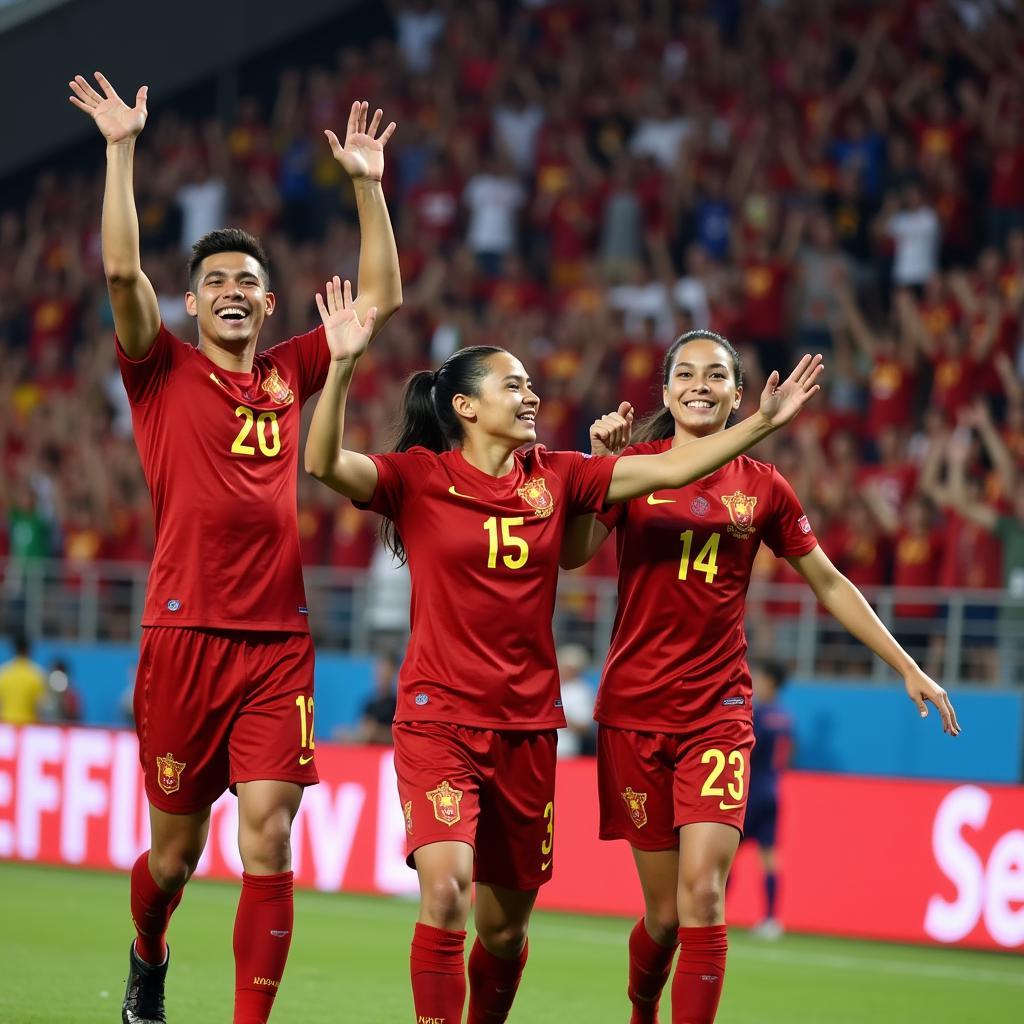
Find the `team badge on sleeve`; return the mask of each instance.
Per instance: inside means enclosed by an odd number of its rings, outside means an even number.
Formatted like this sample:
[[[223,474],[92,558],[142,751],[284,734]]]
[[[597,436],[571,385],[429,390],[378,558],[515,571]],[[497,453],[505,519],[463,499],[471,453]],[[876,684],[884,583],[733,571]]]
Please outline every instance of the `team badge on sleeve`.
[[[732,535],[742,539],[747,539],[754,533],[753,518],[758,499],[753,496],[747,496],[738,490],[730,495],[722,495],[721,500],[728,510],[731,521],[728,530]]]
[[[169,753],[164,757],[156,757],[159,786],[164,793],[170,795],[178,791],[180,786],[180,777],[186,765],[175,760],[173,754]]]
[[[797,522],[798,528],[805,534],[809,534],[811,531],[811,527],[807,515],[802,515]]]
[[[517,494],[525,500],[533,509],[536,516],[543,518],[549,517],[554,512],[554,499],[547,487],[543,477],[531,477],[523,486],[517,489]]]
[[[463,791],[453,788],[448,780],[443,780],[436,789],[426,793],[427,798],[432,801],[435,818],[450,827],[461,820],[460,803],[463,796]],[[411,816],[406,820],[411,820]]]
[[[638,829],[643,828],[647,823],[648,819],[645,805],[647,798],[647,793],[640,793],[633,791],[631,787],[627,787],[621,795],[626,804],[632,822]]]
[[[261,390],[267,393],[270,398],[277,403],[283,405],[291,404],[294,400],[294,393],[280,377],[276,368],[272,368],[270,374],[261,384]]]

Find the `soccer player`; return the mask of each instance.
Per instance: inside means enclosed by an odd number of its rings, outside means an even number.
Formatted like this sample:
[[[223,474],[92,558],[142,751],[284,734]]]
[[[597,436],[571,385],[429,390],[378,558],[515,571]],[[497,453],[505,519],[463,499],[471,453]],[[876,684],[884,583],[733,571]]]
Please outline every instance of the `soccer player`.
[[[313,735],[313,656],[300,566],[296,508],[297,452],[301,406],[323,384],[330,359],[322,326],[256,355],[259,330],[275,308],[265,253],[256,238],[236,229],[217,230],[196,241],[188,267],[187,312],[197,320],[198,348],[175,337],[162,325],[154,289],[141,268],[132,171],[135,142],[147,119],[147,87],[140,88],[130,109],[98,72],[99,93],[80,75],[71,84],[71,103],[91,116],[108,144],[102,223],[103,260],[116,331],[117,355],[131,406],[135,436],[155,509],[156,548],[149,580],[134,701],[140,756],[150,808],[151,848],[137,860],[131,874],[131,910],[136,929],[122,1019],[125,1024],[165,1021],[164,984],[169,958],[164,933],[207,839],[211,806],[229,785],[237,794],[243,883],[235,924],[235,1024],[266,1022],[283,973],[292,933],[293,913],[290,830],[304,786],[316,783]],[[344,147],[328,130],[334,156],[353,179],[362,231],[358,308],[369,331],[378,328],[402,302],[397,253],[380,184],[384,146],[395,128],[393,122],[378,137],[379,109],[367,129],[367,105],[352,106]]]
[[[551,621],[564,528],[568,518],[662,488],[673,488],[710,471],[793,417],[816,390],[821,358],[806,356],[784,384],[772,373],[757,414],[730,430],[660,455],[606,460],[534,447],[539,400],[520,361],[501,348],[478,346],[456,351],[438,370],[415,373],[406,386],[401,432],[394,453],[370,456],[344,448],[344,409],[353,371],[368,342],[351,307],[349,285],[335,278],[317,298],[333,360],[306,439],[306,470],[358,504],[384,516],[391,549],[408,561],[412,582],[410,643],[401,669],[393,734],[399,794],[406,821],[408,858],[419,874],[421,901],[411,949],[412,990],[417,1021],[460,1022],[466,993],[464,939],[475,877],[477,940],[469,956],[469,1024],[501,1024],[509,1013],[527,956],[527,924],[538,890],[552,872],[556,729],[564,726]],[[609,435],[625,428],[624,416]]]
[[[835,569],[820,548],[790,486],[774,468],[742,455],[687,486],[647,488],[632,500],[571,524],[561,559],[565,569],[583,565],[615,529],[619,564],[618,608],[597,702],[601,839],[626,839],[632,846],[646,908],[629,939],[629,993],[633,1024],[653,1024],[678,943],[680,952],[672,987],[672,1024],[711,1024],[721,995],[727,948],[723,888],[743,829],[753,734],[751,723],[751,686],[743,625],[746,591],[754,558],[762,539],[795,567],[838,621],[903,675],[907,691],[925,717],[927,700],[936,704],[946,733],[960,731],[946,692],[922,672],[892,638],[857,589]],[[625,456],[685,452],[723,433],[743,394],[739,355],[726,339],[708,330],[683,334],[667,351],[663,368],[663,409],[643,420]],[[615,453],[610,431],[605,417],[590,428],[593,454]]]
[[[762,938],[775,939],[783,933],[777,917],[777,875],[776,842],[779,777],[788,765],[792,750],[792,722],[790,716],[779,703],[777,698],[786,681],[786,670],[780,662],[773,660],[761,660],[751,666],[753,697],[753,729],[755,744],[751,755],[749,792],[744,824],[744,839],[757,843],[764,874],[765,916],[753,931]]]

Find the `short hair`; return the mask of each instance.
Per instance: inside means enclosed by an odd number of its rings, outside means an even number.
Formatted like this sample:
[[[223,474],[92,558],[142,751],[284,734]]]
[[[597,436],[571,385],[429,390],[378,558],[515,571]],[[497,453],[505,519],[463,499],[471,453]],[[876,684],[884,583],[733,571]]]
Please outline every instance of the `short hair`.
[[[31,649],[31,643],[25,631],[21,630],[17,630],[11,634],[11,642],[15,655],[21,657],[27,657]]]
[[[187,267],[188,287],[191,292],[196,291],[199,268],[205,258],[223,252],[240,252],[254,258],[260,266],[262,282],[265,288],[269,289],[270,284],[269,261],[265,250],[257,238],[245,230],[237,228],[226,228],[215,230],[204,235],[193,244]]]

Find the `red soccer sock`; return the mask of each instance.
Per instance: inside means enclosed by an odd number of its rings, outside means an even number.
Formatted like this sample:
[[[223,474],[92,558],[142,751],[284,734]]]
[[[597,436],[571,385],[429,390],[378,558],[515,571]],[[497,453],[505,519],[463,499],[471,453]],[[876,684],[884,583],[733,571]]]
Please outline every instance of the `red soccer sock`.
[[[293,872],[287,872],[261,876],[242,873],[243,884],[234,926],[235,985],[234,1024],[266,1024],[283,975],[291,940],[294,913],[293,896]]]
[[[146,963],[153,965],[163,964],[167,955],[165,936],[170,918],[181,900],[184,889],[169,894],[159,887],[153,878],[148,865],[149,850],[136,860],[131,872],[130,893],[131,914],[137,931],[135,946],[136,955]]]
[[[672,986],[672,1024],[713,1024],[722,992],[727,954],[727,931],[725,924],[716,926],[679,928],[680,951]]]
[[[412,940],[410,962],[414,1008],[417,1024],[461,1024],[466,992],[466,979],[464,953],[466,932],[440,929],[417,922]]]
[[[632,930],[629,940],[629,980],[628,995],[633,1007],[629,1024],[657,1024],[660,997],[669,976],[676,945],[666,947],[656,942],[648,933],[642,917]]]
[[[467,1024],[504,1024],[511,1009],[528,955],[528,942],[517,958],[509,960],[499,958],[488,952],[477,937],[469,957],[469,1007]]]

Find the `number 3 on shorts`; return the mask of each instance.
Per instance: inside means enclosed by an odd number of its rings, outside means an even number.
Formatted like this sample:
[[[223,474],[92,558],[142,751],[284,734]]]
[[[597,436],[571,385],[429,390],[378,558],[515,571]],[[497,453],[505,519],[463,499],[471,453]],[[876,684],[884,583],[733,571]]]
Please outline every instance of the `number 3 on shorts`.
[[[315,745],[313,737],[313,725],[314,703],[313,698],[300,695],[296,697],[295,702],[299,709],[300,719],[300,747],[302,751],[299,756],[299,766],[305,766],[313,760]]]
[[[549,801],[544,808],[543,816],[546,822],[546,833],[544,838],[541,843],[541,851],[542,855],[541,870],[543,872],[547,870],[551,864],[551,855],[553,847],[553,802]]]
[[[700,758],[703,765],[712,764],[711,769],[701,789],[701,796],[720,799],[719,809],[730,810],[740,805],[744,795],[745,760],[743,750],[731,750],[727,756],[721,749],[712,748],[705,751]],[[728,766],[732,771],[733,778],[724,787],[718,784],[718,780]],[[728,803],[723,799],[727,791],[733,803]]]

